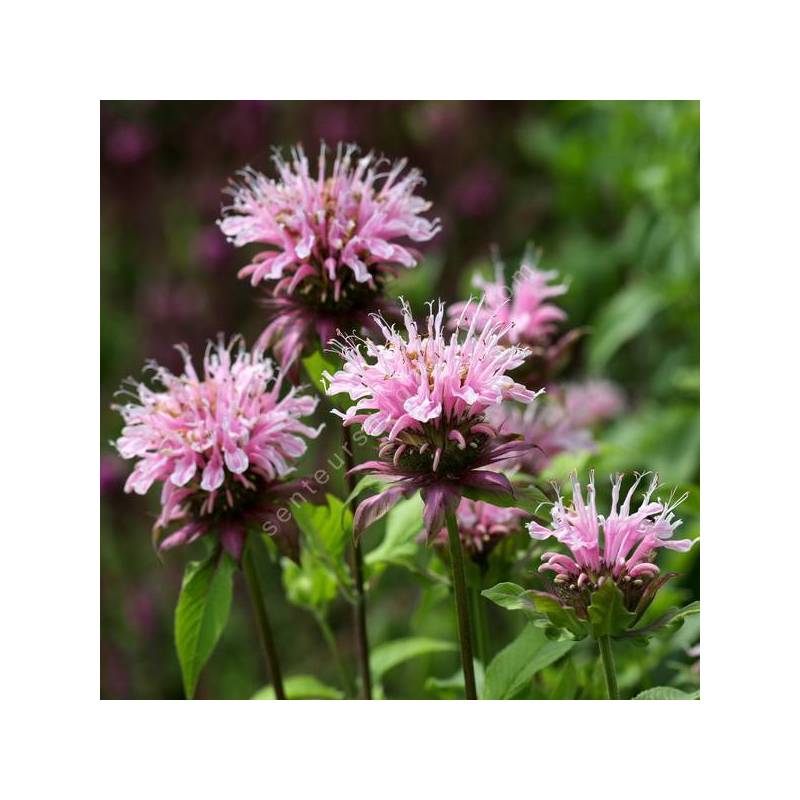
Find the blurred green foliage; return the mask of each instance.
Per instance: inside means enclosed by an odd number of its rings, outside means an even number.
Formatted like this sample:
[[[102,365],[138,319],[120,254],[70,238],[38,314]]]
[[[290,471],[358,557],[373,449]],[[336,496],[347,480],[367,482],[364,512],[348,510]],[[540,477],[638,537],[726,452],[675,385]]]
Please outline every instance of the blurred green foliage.
[[[199,355],[208,336],[241,331],[250,342],[262,328],[257,293],[235,277],[245,255],[228,246],[214,225],[227,177],[246,163],[267,171],[270,146],[302,142],[313,151],[319,139],[352,141],[421,167],[428,181],[425,191],[445,228],[418,269],[402,275],[391,293],[407,297],[419,313],[429,298],[452,300],[468,294],[473,271],[487,269],[490,245],[497,245],[511,275],[529,241],[543,249],[542,267],[557,269],[571,286],[563,301],[570,325],[587,327],[564,378],[602,374],[624,387],[628,411],[599,433],[598,453],[561,455],[550,467],[548,476],[561,482],[572,467],[608,472],[657,469],[667,484],[691,495],[679,510],[688,537],[699,535],[699,106],[696,102],[282,102],[278,103],[110,102],[101,104],[102,273],[101,362],[101,696],[160,699],[183,696],[173,637],[173,614],[185,561],[205,555],[201,548],[168,555],[163,564],[154,554],[148,533],[157,509],[157,491],[144,499],[121,490],[128,470],[107,443],[119,434],[120,418],[109,408],[124,377],[137,376],[148,357],[178,369],[173,343],[185,342]],[[368,622],[374,657],[392,662],[379,681],[386,697],[458,697],[458,654],[446,644],[457,640],[444,563],[435,550],[418,546],[411,530],[420,508],[410,503],[387,525],[378,525],[364,537],[370,585]],[[340,697],[354,660],[347,576],[324,568],[341,543],[335,537],[308,551],[299,567],[274,558],[266,594],[285,668],[297,696]],[[197,697],[251,698],[266,683],[241,576],[236,576],[230,621],[198,685]],[[623,642],[616,645],[620,686],[625,696],[671,683],[693,693],[699,678],[684,651],[699,637],[699,617],[693,617],[672,637],[655,637],[645,649]],[[507,692],[523,697],[604,697],[603,680],[590,641],[572,645]],[[486,574],[471,577],[485,588],[503,580],[534,586],[540,546],[521,535],[499,553]],[[680,573],[657,597],[652,614],[699,599],[699,547],[690,553],[667,553],[662,566]],[[486,602],[491,657],[509,647],[525,629],[526,621]],[[298,473],[320,467],[338,452],[337,426],[330,424],[298,466]],[[326,488],[341,498],[345,493],[339,473]],[[599,478],[600,505],[608,500],[607,480]],[[327,421],[331,406],[324,400],[318,414]],[[485,679],[497,686],[498,666]],[[342,664],[336,665],[331,646],[340,651]],[[332,505],[312,513],[336,514]]]

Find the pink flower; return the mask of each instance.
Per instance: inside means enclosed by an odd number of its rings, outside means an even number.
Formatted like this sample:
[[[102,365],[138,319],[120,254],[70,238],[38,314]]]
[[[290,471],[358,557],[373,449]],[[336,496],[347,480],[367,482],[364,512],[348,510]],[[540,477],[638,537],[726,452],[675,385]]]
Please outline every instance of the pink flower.
[[[620,414],[625,409],[625,398],[620,388],[609,380],[594,379],[579,383],[569,384],[564,387],[563,398],[566,413],[575,425],[583,427],[591,427],[596,424],[612,419]]]
[[[477,324],[484,324],[492,315],[507,326],[505,337],[507,344],[540,345],[547,341],[555,332],[559,323],[566,319],[565,312],[547,300],[563,295],[567,290],[566,284],[550,284],[557,278],[558,272],[539,270],[533,252],[529,250],[524,257],[521,267],[514,277],[510,289],[505,283],[502,263],[498,261],[495,266],[495,281],[488,281],[478,274],[473,279],[473,284],[485,295],[486,301],[479,311],[473,312],[480,314]],[[461,320],[461,324],[470,324],[470,315],[464,313],[470,303],[456,303],[449,310],[451,328]]]
[[[477,469],[509,457],[523,446],[515,437],[501,436],[486,419],[486,411],[510,398],[529,403],[538,394],[515,382],[506,374],[522,365],[528,353],[527,349],[500,345],[508,326],[491,317],[478,329],[479,308],[463,337],[458,330],[447,337],[443,331],[444,307],[441,301],[435,314],[431,303],[426,332],[420,335],[408,305],[402,301],[405,334],[377,318],[385,343],[347,337],[337,345],[345,366],[333,375],[326,373],[328,395],[347,393],[355,403],[342,416],[344,425],[360,424],[367,435],[380,438],[379,461],[363,464],[356,469],[380,474],[397,481],[389,489],[359,505],[354,520],[358,531],[382,515],[401,497],[421,488],[426,507],[426,530],[431,536],[442,528],[445,508],[455,508],[464,485],[513,493],[509,480],[497,472]]]
[[[299,394],[294,387],[280,399],[281,377],[261,351],[247,352],[237,336],[227,346],[221,337],[216,346],[209,344],[204,358],[202,379],[195,371],[188,350],[179,347],[184,359],[184,371],[179,377],[155,363],[149,364],[162,388],[156,391],[143,383],[133,382],[135,402],[117,407],[126,424],[115,446],[123,458],[137,460],[124,491],[144,495],[155,482],[162,482],[162,509],[154,529],[155,534],[178,521],[182,526],[160,543],[162,551],[194,540],[214,529],[225,547],[238,559],[248,523],[262,523],[271,513],[274,498],[284,494],[288,485],[281,481],[294,470],[290,463],[306,453],[306,438],[315,438],[320,431],[305,424],[300,419],[313,413],[318,399]]]
[[[554,583],[562,586],[564,591],[579,593],[593,590],[609,578],[622,586],[629,584],[639,588],[659,575],[660,569],[654,562],[657,549],[664,548],[681,551],[690,550],[693,540],[672,540],[673,533],[682,522],[674,518],[673,509],[685,499],[686,494],[675,501],[650,500],[658,485],[658,476],[654,475],[638,509],[631,511],[633,496],[643,477],[638,475],[619,508],[619,499],[623,476],[618,474],[612,484],[611,512],[607,517],[597,514],[595,497],[594,476],[590,476],[585,502],[577,477],[574,473],[571,478],[573,490],[573,503],[567,508],[560,496],[552,509],[552,528],[546,528],[533,520],[528,526],[531,537],[542,540],[553,536],[570,550],[571,555],[557,552],[548,552],[542,555],[543,563],[538,570],[555,572]]]
[[[549,395],[524,408],[509,402],[490,412],[489,419],[499,430],[521,436],[530,447],[520,454],[519,465],[522,470],[532,475],[537,475],[547,468],[554,457],[563,452],[595,451],[595,443],[590,431],[580,426],[570,417],[565,408],[555,397]]]
[[[476,560],[482,560],[504,538],[521,529],[520,520],[526,516],[526,512],[513,508],[496,506],[482,501],[474,501],[463,497],[457,508],[456,515],[462,544],[469,555]],[[448,540],[447,528],[443,528],[436,538],[436,543],[446,545]]]
[[[293,340],[293,348],[282,347],[283,367],[298,357],[309,336],[315,332],[314,321],[318,315],[325,319],[325,328],[316,332],[322,337],[342,326],[352,330],[352,315],[374,310],[373,298],[381,292],[384,281],[402,267],[416,267],[419,254],[406,243],[430,241],[440,230],[439,221],[423,217],[432,204],[415,193],[424,180],[416,169],[403,174],[407,162],[403,160],[391,164],[371,154],[355,159],[357,147],[338,145],[330,176],[327,171],[327,147],[321,147],[316,178],[311,175],[307,157],[300,146],[293,149],[288,164],[277,151],[273,158],[280,178],[270,179],[249,167],[240,172],[241,182],[227,190],[233,198],[218,224],[236,247],[256,242],[268,246],[238,273],[254,286],[265,280],[272,283],[272,298],[282,298],[283,304],[270,309],[276,321],[289,305],[297,309],[291,322],[278,323],[265,331],[263,343],[268,345],[284,336]]]

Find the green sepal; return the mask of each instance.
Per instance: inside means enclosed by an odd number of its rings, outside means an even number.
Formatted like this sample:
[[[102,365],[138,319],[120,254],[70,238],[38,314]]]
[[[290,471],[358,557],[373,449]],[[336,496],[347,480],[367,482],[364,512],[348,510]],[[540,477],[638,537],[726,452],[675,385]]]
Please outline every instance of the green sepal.
[[[673,633],[681,627],[686,618],[700,612],[700,601],[695,601],[682,608],[674,608],[669,610],[652,622],[639,628],[633,628],[623,633],[623,638],[630,638],[636,643],[647,643],[654,634]]]
[[[625,608],[623,595],[616,583],[607,579],[600,588],[596,589],[591,595],[591,602],[588,608],[589,621],[591,625],[592,635],[596,638],[603,636],[618,637],[631,627],[636,617],[634,613],[629,611]]]

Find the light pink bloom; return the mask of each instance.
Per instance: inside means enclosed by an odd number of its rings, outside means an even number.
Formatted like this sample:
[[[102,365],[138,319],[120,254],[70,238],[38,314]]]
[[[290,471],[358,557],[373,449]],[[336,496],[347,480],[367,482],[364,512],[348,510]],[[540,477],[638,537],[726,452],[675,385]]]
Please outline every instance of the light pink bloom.
[[[567,414],[575,425],[581,427],[590,427],[618,416],[625,409],[625,398],[621,389],[609,380],[595,379],[579,383],[567,384],[563,390],[563,403]]]
[[[492,316],[506,326],[505,343],[515,345],[519,344],[532,346],[541,345],[549,340],[556,331],[559,323],[566,319],[566,312],[548,300],[563,295],[567,290],[566,284],[552,284],[559,274],[554,271],[543,271],[537,268],[537,260],[530,249],[526,254],[520,269],[513,278],[511,288],[507,286],[503,274],[503,265],[499,261],[495,266],[495,280],[488,281],[478,274],[473,279],[473,283],[485,296],[485,303],[478,309],[472,308],[472,313],[478,314],[478,324],[482,325]],[[449,326],[470,323],[469,303],[456,303],[449,310]]]
[[[527,516],[526,512],[513,508],[496,506],[489,503],[462,498],[457,508],[456,515],[462,544],[469,555],[476,560],[482,560],[502,539],[522,529],[521,520]],[[445,526],[436,538],[437,544],[447,544],[448,534]]]
[[[345,366],[333,375],[326,374],[328,395],[347,393],[355,403],[342,415],[345,425],[360,424],[367,435],[381,438],[380,461],[361,465],[358,470],[371,471],[399,480],[393,488],[361,504],[356,514],[356,527],[366,527],[406,493],[422,488],[426,507],[426,529],[431,536],[442,527],[445,507],[455,508],[460,492],[459,486],[484,484],[503,491],[512,491],[506,477],[490,470],[477,470],[509,456],[521,447],[515,437],[501,437],[485,416],[487,411],[508,398],[528,403],[538,394],[515,382],[507,373],[522,365],[529,352],[523,348],[499,344],[509,326],[491,317],[479,326],[477,313],[468,329],[446,335],[443,330],[444,305],[440,302],[436,311],[431,303],[426,329],[421,335],[406,302],[402,302],[405,333],[377,319],[385,341],[381,344],[348,336],[337,345]]]
[[[255,286],[264,281],[271,282],[272,298],[281,302],[267,306],[273,324],[265,331],[262,344],[280,344],[281,363],[285,367],[297,358],[315,330],[315,319],[322,318],[323,326],[318,332],[323,345],[338,327],[351,331],[366,313],[379,307],[373,300],[381,292],[384,281],[402,267],[416,267],[419,255],[408,243],[430,241],[440,230],[439,221],[423,217],[432,204],[415,193],[424,181],[418,169],[405,172],[406,160],[391,163],[370,153],[358,159],[355,145],[338,145],[329,175],[326,146],[322,144],[316,175],[312,176],[308,160],[301,146],[292,149],[289,163],[277,151],[273,157],[279,178],[271,179],[249,167],[239,173],[241,181],[227,190],[233,199],[218,224],[235,246],[257,243],[266,245],[239,274]]]
[[[623,476],[618,474],[612,483],[611,513],[606,517],[597,513],[593,473],[588,483],[585,501],[577,478],[574,473],[571,477],[573,492],[572,504],[567,508],[560,496],[552,508],[552,528],[546,528],[534,520],[528,526],[531,537],[542,540],[554,537],[571,551],[571,556],[558,552],[548,552],[542,555],[543,563],[538,570],[555,572],[554,583],[567,585],[572,591],[591,590],[609,578],[620,584],[631,583],[639,585],[656,577],[660,570],[653,560],[659,548],[686,551],[693,545],[692,539],[675,540],[671,537],[681,521],[674,518],[673,511],[687,496],[665,502],[651,499],[658,486],[658,476],[654,475],[638,509],[631,510],[633,496],[643,477],[638,475],[620,507],[619,500]]]
[[[202,378],[195,371],[188,349],[181,347],[185,370],[179,376],[152,362],[149,366],[161,388],[157,390],[133,381],[135,402],[117,407],[126,424],[115,446],[122,457],[137,460],[124,491],[144,495],[156,481],[163,483],[161,513],[155,526],[156,533],[178,520],[186,523],[161,543],[162,550],[193,541],[214,528],[227,548],[238,557],[244,538],[244,525],[268,514],[268,496],[281,490],[277,485],[294,470],[291,463],[306,453],[306,438],[315,438],[321,429],[308,426],[300,420],[313,413],[318,401],[293,388],[281,399],[280,394],[282,379],[261,351],[248,352],[236,337],[226,346],[221,338],[216,345],[209,344],[204,358]]]
[[[595,442],[590,431],[576,424],[555,396],[548,395],[525,407],[521,407],[517,404],[506,403],[490,412],[489,419],[500,431],[520,435],[529,446],[527,450],[520,452],[519,465],[522,470],[532,475],[537,475],[549,466],[553,458],[562,452],[594,451],[596,447]]]

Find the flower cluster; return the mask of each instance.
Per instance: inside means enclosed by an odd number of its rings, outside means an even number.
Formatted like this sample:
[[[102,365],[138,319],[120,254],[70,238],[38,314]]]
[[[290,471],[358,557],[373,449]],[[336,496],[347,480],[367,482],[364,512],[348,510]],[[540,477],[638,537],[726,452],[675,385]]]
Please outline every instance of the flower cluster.
[[[620,388],[609,380],[593,379],[580,383],[571,383],[566,385],[563,390],[563,403],[566,414],[575,426],[588,428],[611,419],[619,415],[625,409],[625,398]]]
[[[145,495],[154,482],[162,482],[162,510],[153,530],[157,534],[178,521],[183,524],[160,543],[161,550],[188,543],[213,530],[231,554],[239,558],[248,523],[264,523],[277,496],[283,494],[289,485],[281,481],[293,470],[289,462],[303,455],[307,446],[305,438],[314,438],[320,432],[300,420],[314,412],[318,399],[302,395],[294,387],[281,399],[280,394],[282,379],[261,351],[247,352],[240,340],[234,339],[226,345],[221,337],[216,345],[209,344],[204,358],[202,378],[196,373],[189,352],[181,347],[185,369],[180,376],[154,363],[150,364],[160,391],[134,381],[134,402],[117,407],[126,424],[115,446],[124,459],[138,459],[124,489]]]
[[[525,382],[531,385],[542,385],[561,367],[571,347],[583,333],[579,328],[558,336],[558,327],[568,317],[563,310],[550,300],[566,294],[567,284],[557,282],[558,272],[539,270],[537,252],[528,247],[519,270],[513,276],[510,287],[505,283],[503,263],[496,259],[494,280],[487,280],[479,274],[474,276],[473,285],[481,291],[486,300],[480,309],[473,309],[472,313],[478,314],[480,325],[492,316],[507,326],[503,344],[524,345],[530,349],[531,358],[526,366]],[[470,323],[470,313],[464,313],[469,305],[465,303],[457,303],[450,308],[449,327]]]
[[[521,520],[528,515],[524,511],[514,508],[496,506],[482,501],[474,501],[463,497],[456,510],[456,517],[462,545],[467,553],[476,561],[482,561],[500,541],[521,529]],[[448,541],[448,534],[445,526],[435,539],[437,544],[446,545]]]
[[[514,276],[511,289],[505,284],[503,264],[498,261],[495,265],[495,280],[487,280],[478,273],[473,278],[473,284],[486,298],[480,310],[472,309],[478,316],[478,324],[484,324],[492,315],[509,326],[505,335],[508,344],[522,344],[530,346],[540,344],[550,338],[557,329],[557,324],[566,319],[566,313],[548,300],[565,294],[568,287],[564,284],[551,284],[559,275],[554,271],[543,271],[537,268],[534,254],[528,250],[519,271]],[[456,303],[449,309],[450,327],[460,324],[469,324],[471,316],[464,314],[470,303]]]
[[[256,242],[268,246],[238,273],[256,286],[264,280],[272,283],[271,297],[266,301],[270,321],[259,344],[274,345],[284,368],[295,361],[314,332],[324,346],[340,326],[350,330],[369,321],[368,312],[387,310],[380,295],[384,281],[401,267],[416,267],[419,254],[406,243],[430,241],[440,230],[439,221],[423,217],[432,204],[415,193],[424,180],[418,170],[405,171],[405,159],[392,164],[370,153],[358,159],[356,146],[338,146],[330,174],[327,169],[327,149],[322,144],[316,177],[312,176],[307,156],[301,147],[293,148],[288,162],[277,152],[273,158],[279,178],[270,179],[249,167],[239,173],[241,180],[228,190],[233,202],[224,208],[220,228],[236,247]]]
[[[425,518],[428,536],[440,533],[446,508],[455,508],[460,496],[459,485],[512,492],[510,482],[500,473],[481,469],[513,455],[525,446],[517,437],[503,436],[486,420],[486,412],[507,399],[530,402],[538,394],[515,382],[507,373],[522,365],[529,351],[521,347],[501,345],[509,325],[491,317],[479,328],[480,304],[466,332],[461,325],[448,336],[443,330],[444,305],[440,302],[436,311],[431,303],[426,332],[420,334],[407,303],[402,304],[405,334],[377,319],[386,342],[380,344],[350,336],[337,343],[345,366],[333,375],[326,373],[328,395],[347,393],[355,403],[342,414],[344,426],[360,423],[365,434],[380,438],[379,460],[361,465],[360,470],[376,473],[396,481],[390,488],[361,504],[356,513],[355,528],[364,528],[404,495],[421,488],[426,507]]]
[[[606,517],[597,513],[594,475],[590,476],[585,499],[575,473],[571,478],[573,493],[572,504],[567,508],[560,496],[552,509],[552,527],[545,527],[533,520],[528,526],[531,537],[541,540],[554,537],[571,551],[571,556],[560,552],[545,552],[539,572],[549,571],[555,573],[554,582],[561,598],[579,607],[594,589],[607,580],[613,580],[623,591],[628,606],[634,606],[649,582],[658,576],[660,571],[654,560],[657,549],[664,548],[686,552],[694,542],[688,539],[676,540],[671,537],[682,522],[674,517],[674,509],[686,496],[666,502],[651,499],[658,486],[658,476],[654,475],[637,510],[630,509],[634,494],[644,476],[638,476],[619,506],[623,475],[617,475],[612,483],[611,513]]]
[[[518,462],[520,469],[528,474],[537,475],[547,468],[554,457],[563,452],[591,451],[595,450],[595,442],[590,431],[586,428],[578,425],[569,414],[562,403],[549,395],[525,407],[510,403],[506,403],[490,412],[489,419],[499,431],[518,435],[530,446],[520,454]]]

